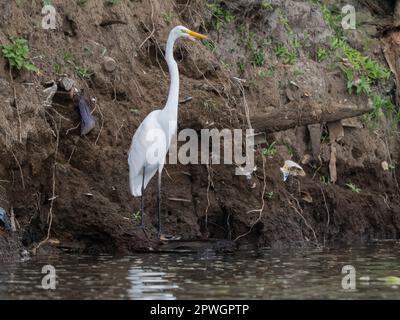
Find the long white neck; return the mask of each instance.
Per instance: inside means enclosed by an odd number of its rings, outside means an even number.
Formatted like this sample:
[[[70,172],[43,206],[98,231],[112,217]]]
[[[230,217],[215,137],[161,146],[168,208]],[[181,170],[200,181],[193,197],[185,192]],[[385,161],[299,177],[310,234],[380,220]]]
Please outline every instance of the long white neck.
[[[173,53],[174,45],[176,38],[173,34],[170,34],[167,42],[166,49],[166,61],[168,65],[170,77],[170,85],[168,97],[167,102],[163,110],[162,109],[163,114],[167,113],[167,118],[169,118],[169,121],[177,121],[178,108],[179,98],[179,73],[178,66],[174,58]]]

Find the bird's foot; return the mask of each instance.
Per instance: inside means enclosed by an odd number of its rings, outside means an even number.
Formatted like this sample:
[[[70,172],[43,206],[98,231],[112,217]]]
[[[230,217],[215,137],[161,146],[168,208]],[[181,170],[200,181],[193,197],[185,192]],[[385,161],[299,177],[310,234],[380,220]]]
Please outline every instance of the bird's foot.
[[[159,240],[164,241],[176,241],[181,239],[181,236],[179,235],[172,235],[162,234],[158,234],[158,236]]]

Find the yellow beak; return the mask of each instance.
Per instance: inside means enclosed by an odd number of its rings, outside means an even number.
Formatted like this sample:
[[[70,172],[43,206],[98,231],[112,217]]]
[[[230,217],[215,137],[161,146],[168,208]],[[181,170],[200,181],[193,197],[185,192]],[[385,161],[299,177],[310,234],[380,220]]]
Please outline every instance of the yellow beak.
[[[208,37],[204,35],[197,33],[193,31],[189,30],[190,31],[186,31],[186,33],[196,38],[202,39],[204,40],[208,40]]]

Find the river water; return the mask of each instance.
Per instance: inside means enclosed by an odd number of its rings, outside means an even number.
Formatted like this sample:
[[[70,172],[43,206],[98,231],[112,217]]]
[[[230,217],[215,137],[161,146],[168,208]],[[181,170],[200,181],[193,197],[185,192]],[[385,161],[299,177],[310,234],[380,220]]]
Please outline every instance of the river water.
[[[64,255],[43,257],[11,263],[0,263],[0,299],[186,299],[400,299],[400,265],[399,244],[353,248],[293,250],[273,250],[241,251],[231,254],[217,254],[213,253],[193,254],[139,254],[125,257]],[[47,274],[41,274],[44,265],[53,265],[56,275],[56,290],[43,290],[42,279]],[[356,290],[345,290],[342,286],[342,278],[347,275],[342,273],[342,268],[347,265],[354,266]],[[45,285],[50,282],[43,281]]]

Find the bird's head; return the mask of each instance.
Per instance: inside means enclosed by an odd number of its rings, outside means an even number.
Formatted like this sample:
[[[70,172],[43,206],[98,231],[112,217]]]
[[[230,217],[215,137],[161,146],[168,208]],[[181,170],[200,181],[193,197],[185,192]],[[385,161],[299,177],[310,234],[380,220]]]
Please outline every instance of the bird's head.
[[[197,39],[209,40],[208,39],[208,37],[199,33],[192,31],[187,28],[183,26],[176,26],[172,31],[175,37],[175,39],[182,38],[180,37],[184,38],[189,39],[193,41]]]

